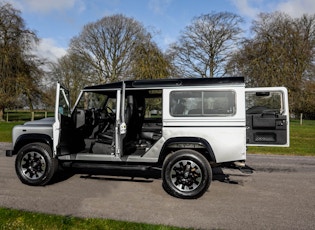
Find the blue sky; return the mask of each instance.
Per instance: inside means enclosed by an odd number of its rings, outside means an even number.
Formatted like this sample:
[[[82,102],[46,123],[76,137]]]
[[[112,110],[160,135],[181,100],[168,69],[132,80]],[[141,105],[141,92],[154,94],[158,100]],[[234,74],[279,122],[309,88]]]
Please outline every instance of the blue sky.
[[[217,12],[226,11],[235,13],[243,17],[248,22],[244,26],[246,30],[252,20],[261,12],[283,11],[294,17],[298,17],[305,13],[310,14],[315,14],[315,0],[0,0],[11,3],[14,7],[20,10],[28,28],[36,31],[41,41],[36,51],[41,56],[49,59],[53,61],[65,54],[71,38],[78,35],[85,24],[96,21],[102,17],[117,14],[122,14],[128,17],[131,17],[142,23],[144,27],[154,34],[154,39],[162,50],[165,50],[169,44],[177,40],[179,34],[191,21],[193,17],[212,12]]]

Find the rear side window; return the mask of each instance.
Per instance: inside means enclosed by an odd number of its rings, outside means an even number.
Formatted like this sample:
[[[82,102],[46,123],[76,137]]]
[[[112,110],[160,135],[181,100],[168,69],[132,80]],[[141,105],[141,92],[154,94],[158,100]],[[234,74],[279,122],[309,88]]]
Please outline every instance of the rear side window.
[[[175,117],[187,117],[204,116],[208,117],[223,116],[230,116],[234,115],[236,111],[235,104],[235,91],[172,91],[170,94],[170,114]]]

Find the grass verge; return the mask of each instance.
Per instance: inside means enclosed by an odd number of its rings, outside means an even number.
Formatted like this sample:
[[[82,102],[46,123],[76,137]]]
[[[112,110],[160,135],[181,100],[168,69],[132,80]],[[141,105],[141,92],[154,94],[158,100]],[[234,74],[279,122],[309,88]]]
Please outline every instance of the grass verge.
[[[68,216],[63,216],[42,214],[31,212],[22,211],[3,208],[0,208],[0,230],[14,230],[18,229],[29,230],[33,229],[40,230],[40,229],[47,230],[60,230],[58,229],[69,230],[83,229],[87,230],[104,229],[136,230],[140,229],[147,230],[178,230],[183,228],[160,225],[155,225],[140,223],[133,223],[122,221],[108,220],[104,219],[88,218],[80,218]]]
[[[0,142],[12,142],[12,128],[16,125],[25,123],[21,121],[19,122],[0,122]]]
[[[248,147],[247,153],[252,153],[271,154],[288,155],[312,156],[315,156],[315,120],[304,120],[301,126],[298,120],[292,120],[290,123],[290,147],[286,148],[278,147]]]

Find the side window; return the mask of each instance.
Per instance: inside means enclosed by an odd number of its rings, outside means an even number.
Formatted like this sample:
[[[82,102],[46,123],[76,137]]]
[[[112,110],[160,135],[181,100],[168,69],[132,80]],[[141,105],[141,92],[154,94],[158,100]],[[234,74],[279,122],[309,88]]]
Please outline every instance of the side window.
[[[235,104],[235,91],[173,91],[170,95],[170,113],[172,116],[179,117],[208,116],[206,117],[219,116],[230,116],[234,115],[236,111]]]

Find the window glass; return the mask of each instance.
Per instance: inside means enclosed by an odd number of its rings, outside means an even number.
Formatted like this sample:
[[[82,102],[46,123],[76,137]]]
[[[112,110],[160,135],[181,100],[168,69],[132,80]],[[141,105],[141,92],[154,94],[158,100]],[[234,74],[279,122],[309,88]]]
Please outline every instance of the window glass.
[[[172,116],[230,116],[235,114],[235,91],[173,91],[170,95],[170,112]]]
[[[145,106],[146,104],[145,113],[145,118],[161,118],[162,116],[162,99],[160,98],[145,98]]]
[[[59,106],[58,110],[59,114],[65,115],[66,116],[70,116],[70,112],[69,91],[66,90],[62,88],[60,88],[59,102]]]
[[[107,99],[107,95],[91,92],[85,92],[81,97],[79,102],[77,106],[78,109],[82,109],[85,110],[95,108],[95,109],[99,109],[103,108],[104,104],[105,103]]]
[[[277,112],[281,114],[282,113],[284,109],[282,103],[282,93],[280,92],[246,92],[246,98],[245,96],[246,102],[246,112],[250,114],[261,113],[266,110],[271,111]]]
[[[106,107],[107,107],[114,112],[116,112],[116,105],[117,99],[115,98],[108,98],[106,105]]]

